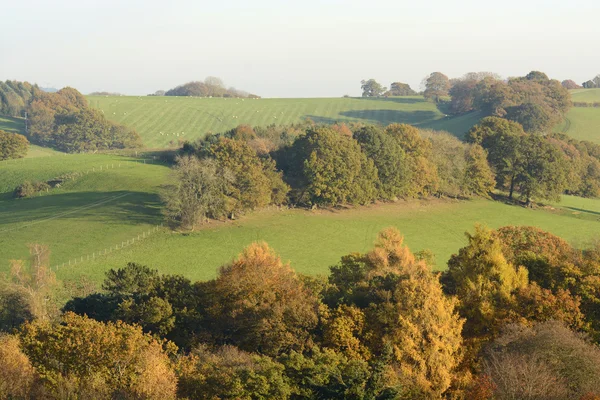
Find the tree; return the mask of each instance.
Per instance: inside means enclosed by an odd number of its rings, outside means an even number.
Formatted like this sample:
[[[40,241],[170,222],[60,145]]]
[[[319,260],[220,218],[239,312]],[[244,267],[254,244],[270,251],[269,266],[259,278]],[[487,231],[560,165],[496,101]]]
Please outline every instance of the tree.
[[[466,153],[466,167],[464,173],[464,184],[465,194],[484,197],[488,197],[495,187],[496,183],[494,175],[487,160],[487,152],[479,145],[475,144],[467,148]]]
[[[501,188],[508,188],[509,192],[509,198],[512,198],[520,174],[522,170],[522,151],[521,147],[522,139],[525,134],[522,127],[517,123],[496,117],[486,117],[480,121],[480,123],[471,128],[467,135],[467,141],[472,143],[481,145],[484,149],[488,151],[488,160],[495,172],[497,185]]]
[[[298,137],[284,155],[287,160],[284,170],[290,182],[298,192],[299,201],[307,204],[325,206],[336,206],[342,204],[366,204],[377,198],[377,171],[373,162],[362,151],[358,142],[352,138],[341,135],[333,129],[326,127],[307,130],[305,134]]]
[[[445,297],[438,279],[423,261],[418,261],[408,248],[403,245],[403,238],[396,229],[390,228],[381,232],[373,250],[365,255],[354,254],[343,258],[339,265],[331,268],[330,280],[331,288],[326,298],[327,304],[338,306],[343,304],[357,307],[364,312],[364,328],[357,332],[358,338],[375,358],[389,354],[388,384],[393,385],[395,381],[427,398],[439,398],[450,386],[460,359],[459,351],[462,343],[461,333],[463,322],[454,311],[456,299]]]
[[[406,155],[409,168],[410,184],[406,193],[410,196],[427,196],[438,191],[439,179],[435,164],[431,161],[432,143],[423,139],[420,134],[418,129],[413,126],[406,124],[391,124],[385,128],[385,132],[395,139],[404,151]]]
[[[380,97],[387,89],[373,79],[367,80],[361,80],[362,97]]]
[[[568,90],[579,89],[583,87],[581,86],[574,81],[569,79],[570,80],[565,80],[561,82],[561,85],[566,89]]]
[[[208,218],[218,219],[225,216],[228,210],[227,203],[227,191],[229,186],[233,184],[235,178],[229,169],[221,167],[218,162],[212,159],[199,160],[196,156],[183,156],[177,158],[172,174],[171,184],[163,190],[162,196],[166,203],[165,214],[171,223],[184,229],[193,229]]]
[[[519,325],[508,325],[500,336],[485,349],[483,362],[484,370],[490,377],[495,385],[494,398],[505,399],[514,398],[577,399],[588,393],[600,394],[600,383],[596,378],[600,373],[600,350],[580,335],[568,329],[558,322],[553,321],[537,324],[530,328]]]
[[[399,82],[393,82],[390,86],[390,90],[385,94],[388,96],[413,96],[417,94],[408,84]]]
[[[182,358],[179,362],[179,369],[178,395],[182,398],[209,399],[288,399],[291,394],[291,388],[284,376],[284,366],[266,356],[243,352],[232,346],[221,347],[214,351],[209,351],[206,347],[200,346],[192,351],[190,355]]]
[[[35,370],[26,355],[21,351],[19,341],[17,337],[10,335],[0,334],[0,371],[3,371],[0,375],[0,399],[23,399],[34,398],[34,392],[38,377]]]
[[[283,181],[280,173],[276,171],[274,162],[269,158],[259,158],[256,153],[248,144],[243,141],[221,137],[200,154],[204,158],[213,158],[218,164],[221,169],[229,171],[234,179],[228,181],[226,192],[228,198],[227,211],[232,214],[265,206],[271,204],[281,205],[285,202],[289,188]]]
[[[317,326],[317,300],[304,285],[289,266],[283,264],[278,256],[264,243],[255,243],[246,248],[232,263],[222,267],[211,291],[211,304],[208,311],[217,343],[235,345],[245,351],[257,352],[265,355],[276,356],[294,349],[301,351],[310,343],[310,332]]]
[[[410,180],[409,169],[404,151],[396,140],[384,132],[379,128],[372,126],[363,127],[353,133],[353,137],[360,145],[362,150],[373,163],[377,169],[377,175],[379,179],[380,190],[382,196],[388,199],[399,197],[405,194]]]
[[[113,323],[103,323],[70,313],[65,313],[62,317],[61,323],[52,324],[44,321],[36,321],[25,325],[20,334],[22,348],[41,378],[47,390],[59,397],[110,398],[117,396],[132,398],[161,399],[175,399],[176,378],[167,353],[163,349],[162,344],[142,332],[141,328],[128,325],[121,322]]]
[[[444,274],[444,280],[446,292],[457,296],[460,300],[459,310],[461,315],[466,318],[464,333],[468,338],[492,336],[498,330],[502,321],[506,319],[514,299],[515,292],[528,284],[527,271],[524,267],[516,267],[503,256],[501,242],[490,229],[476,225],[474,234],[466,233],[469,244],[459,250],[458,254],[453,254],[448,262],[448,269]]]
[[[425,99],[429,100],[433,100],[434,102],[439,103],[442,97],[448,96],[450,88],[450,82],[448,77],[440,72],[434,72],[429,75],[423,80],[425,88],[424,95]]]
[[[29,146],[29,142],[25,136],[18,134],[14,133],[10,133],[0,130],[0,160],[23,158],[27,153]]]

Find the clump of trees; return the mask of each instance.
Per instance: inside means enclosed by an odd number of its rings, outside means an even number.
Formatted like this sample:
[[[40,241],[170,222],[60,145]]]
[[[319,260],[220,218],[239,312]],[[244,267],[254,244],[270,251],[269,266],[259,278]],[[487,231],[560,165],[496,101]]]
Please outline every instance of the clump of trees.
[[[599,168],[600,156],[600,146],[587,142],[580,142],[563,135],[556,134],[543,136],[535,134],[527,134],[519,123],[497,117],[485,117],[467,133],[467,141],[481,145],[488,153],[488,160],[496,175],[496,182],[499,189],[507,191],[511,200],[514,193],[519,193],[522,199],[529,205],[534,199],[543,200],[559,200],[560,196],[566,192],[587,197],[595,197],[599,195],[598,186],[600,182]]]
[[[582,86],[585,88],[600,88],[600,74],[599,74],[594,77],[594,78],[583,83]]]
[[[23,158],[27,153],[29,146],[29,142],[25,136],[19,134],[6,132],[0,129],[0,160]]]
[[[506,81],[500,80],[496,75],[487,73],[468,74],[461,78],[454,81],[449,93],[451,97],[450,108],[452,112],[458,114],[477,110],[489,115],[501,117],[520,123],[527,132],[539,132],[549,129],[561,121],[572,105],[569,91],[558,81],[549,79],[546,74],[538,71],[532,71],[524,77],[511,78]]]
[[[216,77],[208,77],[203,81],[195,81],[189,82],[166,91],[158,91],[152,95],[159,96],[181,96],[204,97],[230,97],[253,98],[259,98],[259,96],[231,87],[227,88],[222,80]]]
[[[403,237],[394,227],[381,231],[370,251],[343,256],[326,277],[300,276],[265,243],[253,243],[231,262],[223,265],[215,279],[197,283],[176,275],[163,275],[150,268],[133,263],[108,271],[101,290],[71,299],[60,312],[48,309],[56,279],[46,268],[48,253],[45,247],[34,244],[30,269],[18,262],[12,269],[12,278],[0,287],[0,330],[8,332],[0,337],[0,395],[4,398],[61,398],[68,397],[169,399],[174,398],[262,398],[301,399],[330,398],[503,399],[520,398],[585,399],[600,395],[598,383],[600,352],[596,344],[599,338],[600,250],[596,247],[577,249],[558,237],[531,227],[504,227],[494,231],[478,225],[467,237],[467,243],[448,261],[448,270],[441,274],[433,272],[425,251],[414,253],[405,246]]]
[[[164,197],[167,204],[167,217],[176,225],[189,229],[208,218],[218,219],[237,215],[246,211],[270,205],[290,204],[311,207],[324,207],[368,204],[378,200],[391,201],[409,197],[448,196],[457,198],[477,196],[487,197],[496,182],[486,159],[486,152],[477,145],[466,144],[448,134],[420,131],[411,125],[395,124],[385,127],[358,125],[342,125],[322,126],[306,123],[287,127],[254,128],[243,125],[222,134],[211,135],[195,143],[186,143],[181,151],[188,156],[180,158],[174,172],[173,184],[165,188]]]
[[[422,83],[425,88],[423,95],[425,99],[434,101],[435,103],[439,103],[443,98],[448,96],[451,85],[449,78],[441,72],[433,72],[423,79],[423,83]]]
[[[99,150],[128,148],[141,146],[141,140],[138,134],[134,130],[107,120],[100,110],[90,108],[84,96],[73,88],[64,88],[55,93],[44,93],[34,96],[28,107],[29,121],[28,135],[31,141],[39,145],[51,147],[67,152],[83,152]]]
[[[32,85],[26,82],[8,81],[0,84],[0,97],[2,101],[0,113],[8,115],[21,116],[27,115],[27,138],[33,143],[67,152],[81,152],[101,150],[129,148],[141,146],[141,139],[135,130],[126,127],[107,120],[101,111],[90,108],[85,97],[75,89],[67,87],[52,93],[44,92],[36,85]]]
[[[398,82],[394,82],[390,84],[390,89],[384,93],[384,96],[413,96],[418,93],[412,89],[409,84]]]
[[[370,79],[368,80],[362,80],[361,83],[362,97],[378,97],[385,96],[383,97],[396,96],[412,96],[418,94],[413,90],[412,90],[408,84],[399,82],[395,82],[391,83],[389,91],[383,86],[374,79]]]

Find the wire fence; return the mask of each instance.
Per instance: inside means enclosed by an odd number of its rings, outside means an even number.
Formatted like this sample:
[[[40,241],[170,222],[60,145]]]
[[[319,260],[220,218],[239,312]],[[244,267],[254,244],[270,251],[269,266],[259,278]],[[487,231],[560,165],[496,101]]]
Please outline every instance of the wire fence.
[[[149,237],[159,231],[163,226],[162,222],[161,224],[154,226],[151,230],[145,231],[130,239],[109,247],[103,249],[96,252],[89,253],[80,257],[73,258],[50,267],[56,271],[57,271],[61,268],[76,266],[88,261],[92,261],[103,256],[105,256],[128,247]]]

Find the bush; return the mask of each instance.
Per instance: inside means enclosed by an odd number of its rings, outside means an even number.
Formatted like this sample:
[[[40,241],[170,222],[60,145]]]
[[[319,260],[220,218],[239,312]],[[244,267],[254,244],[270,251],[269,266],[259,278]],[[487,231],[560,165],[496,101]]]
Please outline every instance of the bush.
[[[13,159],[20,158],[24,157],[27,153],[29,145],[29,142],[25,136],[18,134],[10,133],[0,130],[0,160]]]
[[[31,197],[43,191],[46,191],[50,189],[50,185],[45,182],[31,182],[27,181],[14,189],[13,197],[20,198]]]

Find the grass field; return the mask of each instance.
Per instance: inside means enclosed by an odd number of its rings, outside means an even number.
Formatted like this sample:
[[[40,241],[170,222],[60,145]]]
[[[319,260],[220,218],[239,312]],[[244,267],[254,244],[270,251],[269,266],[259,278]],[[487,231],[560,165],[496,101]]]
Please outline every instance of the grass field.
[[[9,260],[27,257],[27,244],[33,241],[49,245],[52,253],[51,264],[56,265],[78,259],[77,264],[59,268],[58,275],[61,280],[85,275],[98,282],[108,268],[119,267],[130,261],[146,264],[167,273],[182,274],[193,279],[205,279],[215,276],[218,267],[232,258],[252,241],[265,240],[300,272],[313,274],[323,273],[343,255],[353,251],[365,251],[369,249],[378,231],[388,226],[398,226],[413,250],[428,248],[435,253],[439,269],[443,268],[449,256],[465,244],[464,231],[472,229],[475,223],[481,222],[493,227],[512,224],[534,225],[555,233],[578,245],[600,234],[600,201],[566,197],[564,203],[553,208],[533,210],[485,200],[465,201],[436,200],[403,202],[342,211],[268,210],[257,212],[230,223],[217,223],[192,234],[173,233],[162,227],[148,238],[118,250],[114,248],[153,229],[162,222],[159,188],[168,180],[168,168],[162,165],[144,164],[135,159],[104,155],[77,155],[31,159],[11,164],[0,164],[0,178],[4,192],[21,179],[46,179],[62,172],[91,171],[44,195],[28,199],[12,200],[5,194],[0,204],[0,273],[8,270]],[[96,258],[97,253],[108,248],[114,249],[110,254]],[[87,261],[88,254],[95,259]]]
[[[600,102],[600,89],[577,89],[570,91],[572,96],[573,101],[594,103],[592,102]]]
[[[554,131],[564,133],[578,140],[585,140],[600,144],[600,108],[587,108],[573,107],[567,114],[565,121],[556,127]]]
[[[266,126],[272,124],[287,124],[299,122],[306,118],[322,123],[347,122],[357,122],[388,124],[396,122],[407,123],[426,128],[433,127],[439,129],[443,128],[460,137],[473,125],[473,119],[461,117],[450,123],[453,118],[445,117],[433,103],[427,102],[421,97],[382,98],[376,99],[352,98],[276,99],[241,99],[166,97],[120,97],[88,96],[90,105],[103,111],[108,118],[136,129],[142,137],[146,147],[153,148],[172,147],[185,140],[191,140],[203,137],[208,132],[221,132],[243,124],[255,126]]]

